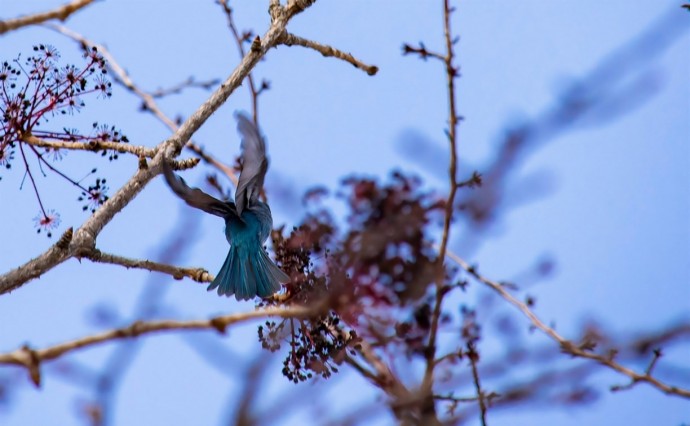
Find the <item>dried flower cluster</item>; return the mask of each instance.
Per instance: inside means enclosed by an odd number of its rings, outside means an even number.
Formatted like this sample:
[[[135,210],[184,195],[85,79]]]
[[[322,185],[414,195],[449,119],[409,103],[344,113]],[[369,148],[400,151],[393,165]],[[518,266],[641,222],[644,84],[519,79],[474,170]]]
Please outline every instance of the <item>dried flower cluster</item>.
[[[301,320],[289,319],[278,322],[267,321],[259,330],[259,338],[264,348],[274,351],[280,349],[282,341],[289,343],[291,350],[284,363],[284,375],[295,382],[311,378],[313,372],[324,378],[335,372],[349,350],[352,356],[362,336],[379,347],[397,343],[410,349],[410,353],[424,354],[424,341],[428,338],[431,312],[428,295],[430,286],[439,280],[445,282],[451,278],[439,264],[431,243],[432,225],[440,220],[445,205],[443,201],[431,193],[421,192],[419,179],[395,172],[388,183],[383,185],[374,180],[353,177],[345,180],[339,197],[345,200],[348,208],[346,232],[343,236],[327,208],[319,208],[307,215],[302,224],[285,237],[280,229],[273,234],[276,259],[293,278],[286,286],[286,294],[274,300],[262,301],[260,307],[275,304],[295,304],[323,308],[323,313],[315,318]],[[307,193],[307,201],[320,200],[324,195],[323,189]]]
[[[118,159],[118,152],[101,147],[98,142],[127,143],[128,138],[113,126],[94,123],[90,133],[82,134],[79,130],[64,126],[61,130],[45,129],[48,122],[56,117],[68,116],[81,111],[86,106],[85,97],[109,98],[112,94],[111,83],[107,77],[106,63],[95,47],[85,51],[83,68],[71,64],[59,66],[60,55],[56,49],[48,45],[33,46],[33,54],[22,60],[20,56],[12,61],[4,61],[0,67],[0,111],[2,115],[2,126],[0,130],[0,165],[10,170],[14,162],[20,159],[35,194],[40,210],[35,222],[38,232],[44,231],[46,235],[51,236],[51,231],[60,224],[59,214],[55,211],[44,207],[33,170],[36,165],[44,176],[46,168],[81,191],[77,201],[83,202],[83,210],[92,212],[107,200],[105,178],[97,178],[94,185],[82,186],[83,179],[73,179],[54,165],[62,159],[66,149],[76,148],[100,152],[110,160]],[[35,165],[30,159],[31,154],[35,159]],[[95,167],[88,175],[96,173]]]

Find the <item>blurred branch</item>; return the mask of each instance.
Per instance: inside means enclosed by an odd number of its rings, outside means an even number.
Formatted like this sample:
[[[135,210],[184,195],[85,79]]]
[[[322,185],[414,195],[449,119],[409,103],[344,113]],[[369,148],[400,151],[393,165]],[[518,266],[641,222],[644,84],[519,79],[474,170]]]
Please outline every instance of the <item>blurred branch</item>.
[[[399,378],[395,375],[391,369],[376,353],[371,344],[362,339],[358,353],[367,366],[365,366],[355,358],[347,353],[345,356],[345,362],[352,367],[367,380],[390,396],[392,400],[391,407],[396,417],[402,421],[409,420],[419,420],[415,413],[415,409],[418,405],[419,398],[410,391]],[[413,410],[407,410],[410,406]],[[341,337],[344,334],[338,333]]]
[[[467,222],[463,229],[469,240],[462,243],[465,249],[501,215],[506,214],[507,208],[517,204],[511,197],[516,197],[516,191],[508,184],[519,179],[520,169],[534,153],[567,132],[593,125],[602,126],[621,118],[650,99],[658,89],[658,83],[650,71],[655,58],[660,56],[688,30],[687,17],[681,16],[675,7],[634,38],[617,47],[604,56],[584,75],[572,78],[549,105],[534,117],[507,125],[489,162],[481,167],[484,183],[480,190],[464,193],[459,198],[455,207]],[[534,191],[527,191],[529,196],[534,197]]]
[[[562,351],[576,357],[588,359],[596,362],[629,377],[633,383],[625,388],[630,388],[635,383],[646,382],[664,393],[690,399],[690,389],[685,389],[664,383],[651,375],[651,368],[643,374],[638,373],[616,362],[614,354],[600,355],[593,352],[589,345],[584,344],[580,345],[562,337],[552,328],[542,322],[526,303],[519,301],[506,290],[504,286],[479,274],[476,267],[472,266],[454,253],[449,251],[447,256],[478,281],[486,285],[498,293],[501,297],[521,311],[530,321],[532,325],[540,330],[553,340],[558,343]]]
[[[652,333],[638,338],[633,347],[638,353],[645,353],[650,347],[657,347],[663,344],[676,341],[684,337],[690,337],[690,324],[686,323],[679,323],[660,332]]]
[[[288,46],[297,45],[315,50],[320,53],[325,57],[334,57],[347,62],[371,76],[375,75],[378,71],[378,67],[372,65],[368,65],[360,61],[348,53],[343,52],[330,46],[322,44],[285,32],[285,34],[280,38],[279,43]]]
[[[467,357],[469,358],[472,374],[474,384],[480,409],[480,420],[482,426],[486,426],[487,422],[486,418],[487,412],[487,404],[485,395],[481,387],[480,379],[477,364],[479,356],[475,350],[473,343],[469,342],[467,344]]]
[[[232,395],[229,407],[233,407],[233,403],[237,409],[232,418],[227,424],[237,426],[254,426],[259,424],[252,409],[255,402],[260,399],[259,391],[261,382],[266,372],[265,365],[268,357],[264,354],[255,359],[247,370],[243,381],[244,387],[240,392],[241,398],[237,402],[237,395]]]
[[[560,368],[548,369],[536,359],[534,364],[541,369],[535,376],[525,380],[511,378],[504,384],[500,385],[500,393],[490,393],[484,397],[491,405],[492,411],[530,404],[531,409],[537,412],[539,404],[552,409],[558,406],[571,407],[575,404],[582,404],[593,401],[596,396],[595,391],[585,383],[597,371],[589,365],[583,364],[564,369]],[[456,417],[454,412],[459,404],[449,399],[450,405],[449,410],[459,422],[463,419],[480,414],[480,408],[475,404],[463,404],[461,412]],[[508,370],[515,372],[515,365],[509,365]],[[510,373],[505,376],[510,377]],[[467,402],[461,400],[457,402]]]
[[[134,364],[145,342],[143,339],[131,339],[117,345],[109,354],[98,377],[94,390],[94,404],[98,407],[103,420],[101,426],[105,426],[117,424],[115,420],[117,401],[123,382],[131,376],[127,373]],[[171,228],[177,230],[182,229],[186,232],[170,232],[171,238],[163,243],[157,242],[158,247],[154,256],[162,263],[171,264],[179,261],[188,253],[193,250],[194,244],[198,239],[200,222],[187,212],[184,206],[179,206],[178,220]],[[168,314],[160,311],[165,302],[165,294],[172,289],[163,275],[153,274],[147,276],[146,282],[142,286],[136,302],[129,316],[132,322],[138,320],[148,320]],[[104,327],[114,327],[127,321],[115,317],[112,324],[104,324]],[[192,334],[199,337],[205,336],[216,341],[215,336],[206,336],[206,333]],[[180,317],[171,312],[170,317]],[[193,337],[188,334],[183,334],[184,337]]]
[[[396,399],[409,399],[410,393],[403,383],[398,379],[388,366],[375,352],[369,343],[363,341],[361,344],[360,355],[372,369],[374,373],[368,374],[364,373],[365,370],[354,362],[348,362],[367,378],[371,380],[384,391]]]
[[[57,19],[64,21],[74,13],[92,3],[94,0],[75,0],[71,2],[50,11],[24,16],[4,21],[0,21],[0,35],[13,30],[26,26],[43,23],[44,22],[53,19]]]
[[[162,88],[152,92],[150,94],[152,98],[161,98],[173,94],[177,94],[181,93],[184,89],[189,88],[201,88],[207,90],[211,89],[215,86],[220,82],[218,79],[214,79],[206,81],[196,81],[194,77],[190,76],[188,79],[169,88]]]
[[[469,397],[457,397],[451,394],[447,395],[434,395],[434,399],[442,401],[459,402],[474,402],[478,401],[479,397],[475,396]]]
[[[430,57],[439,60],[443,62],[447,61],[445,55],[429,50],[428,50],[424,44],[420,42],[419,47],[415,47],[406,43],[403,44],[403,55],[414,54],[418,55],[421,59],[426,61]]]
[[[25,367],[36,385],[40,385],[40,366],[43,362],[55,359],[61,356],[79,349],[115,340],[135,338],[141,335],[167,331],[195,330],[216,330],[220,333],[225,333],[227,327],[234,324],[245,322],[254,319],[274,316],[284,318],[300,318],[309,316],[315,312],[315,308],[299,307],[293,307],[287,308],[279,307],[277,308],[268,308],[242,313],[216,317],[206,320],[200,320],[180,321],[176,320],[144,321],[136,321],[128,326],[111,330],[77,339],[43,349],[35,350],[25,346],[12,352],[0,354],[0,364],[17,365]]]

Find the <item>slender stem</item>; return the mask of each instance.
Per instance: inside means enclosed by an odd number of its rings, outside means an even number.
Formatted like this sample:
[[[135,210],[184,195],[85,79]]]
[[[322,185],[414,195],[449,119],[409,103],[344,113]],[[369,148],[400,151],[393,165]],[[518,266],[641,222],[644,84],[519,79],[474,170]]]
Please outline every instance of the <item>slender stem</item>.
[[[477,366],[478,356],[473,344],[468,342],[467,347],[468,355],[470,362],[474,384],[480,409],[480,420],[482,426],[487,426],[487,421],[486,417],[487,413],[487,408],[483,392],[481,388],[480,379]]]
[[[440,262],[444,260],[450,233],[450,225],[452,218],[455,197],[457,190],[457,129],[458,121],[456,109],[455,90],[455,79],[457,76],[457,71],[453,63],[454,58],[453,45],[450,23],[451,8],[448,0],[444,0],[444,28],[446,47],[446,55],[444,59],[446,70],[448,100],[449,104],[449,121],[448,136],[450,152],[449,177],[450,185],[450,189],[446,205],[442,241],[439,252]]]
[[[63,178],[76,187],[88,194],[89,190],[76,181],[71,178],[53,166],[43,158],[43,155],[37,151],[35,147],[31,146],[30,148],[34,153],[37,157],[39,161],[46,165],[49,169]]]
[[[227,0],[218,0],[218,3],[222,6],[227,18],[229,28],[237,45],[238,50],[240,57],[244,57],[245,53],[244,47],[242,43],[244,38],[239,33],[233,19],[232,11],[231,7],[227,5]],[[254,123],[258,126],[258,95],[259,93],[256,89],[252,73],[247,74],[248,86],[250,93],[252,105],[252,111]]]
[[[20,151],[25,165],[26,171],[29,177],[31,182],[39,204],[41,210],[45,219],[48,217],[47,213],[44,207],[39,193],[32,173],[25,154],[22,144],[19,144]]]
[[[458,123],[456,110],[455,93],[455,79],[457,75],[457,71],[453,63],[454,58],[453,45],[450,23],[451,8],[448,0],[444,0],[444,29],[446,49],[444,60],[446,74],[449,109],[449,120],[448,137],[450,153],[449,174],[450,191],[446,203],[442,239],[439,252],[438,263],[443,265],[448,244],[453,213],[455,196],[458,188],[457,181],[457,127]],[[433,408],[433,397],[432,393],[434,368],[435,367],[436,345],[438,330],[442,309],[443,299],[446,293],[442,279],[440,277],[436,283],[436,291],[426,355],[426,368],[422,386],[423,391],[430,400],[428,404]]]

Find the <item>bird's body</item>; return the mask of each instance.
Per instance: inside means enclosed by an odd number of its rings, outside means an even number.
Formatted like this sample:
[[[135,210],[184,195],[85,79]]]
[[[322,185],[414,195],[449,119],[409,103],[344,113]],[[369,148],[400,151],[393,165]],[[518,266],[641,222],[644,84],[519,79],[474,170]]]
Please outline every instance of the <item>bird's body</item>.
[[[257,205],[244,211],[240,218],[232,215],[226,218],[225,235],[231,246],[223,266],[207,290],[217,289],[219,295],[235,295],[238,300],[250,299],[256,295],[263,297],[267,297],[280,290],[280,283],[290,279],[270,259],[262,246],[270,234],[272,226],[272,218],[268,205],[259,201]]]
[[[243,137],[242,144],[243,167],[235,197],[235,202],[223,202],[205,193],[199,189],[187,186],[183,179],[175,175],[167,162],[163,161],[163,170],[166,180],[173,191],[191,206],[221,217],[225,220],[225,234],[230,246],[229,252],[219,272],[208,288],[209,291],[217,288],[218,295],[230,296],[234,294],[237,300],[246,300],[255,297],[269,297],[280,289],[280,283],[289,281],[289,277],[269,258],[263,246],[272,229],[272,217],[269,205],[259,200],[264,177],[268,167],[265,144],[254,124],[244,116],[237,114],[238,128]]]

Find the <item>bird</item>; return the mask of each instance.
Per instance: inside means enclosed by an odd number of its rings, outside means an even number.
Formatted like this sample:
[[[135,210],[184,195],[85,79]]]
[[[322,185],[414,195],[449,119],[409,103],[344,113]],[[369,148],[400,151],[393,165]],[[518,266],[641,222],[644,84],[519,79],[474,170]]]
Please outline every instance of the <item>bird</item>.
[[[235,296],[236,300],[248,300],[257,296],[267,298],[279,291],[282,283],[289,282],[290,277],[271,260],[263,246],[272,229],[273,223],[271,211],[267,203],[260,200],[265,176],[268,169],[268,159],[266,153],[266,143],[257,126],[243,113],[235,113],[241,140],[241,162],[242,166],[233,202],[220,200],[197,188],[190,188],[181,177],[173,173],[171,165],[165,158],[162,163],[163,174],[168,185],[172,191],[189,205],[210,214],[221,217],[225,220],[225,236],[230,245],[230,249],[220,270],[206,290],[210,291],[216,289],[219,296]]]

